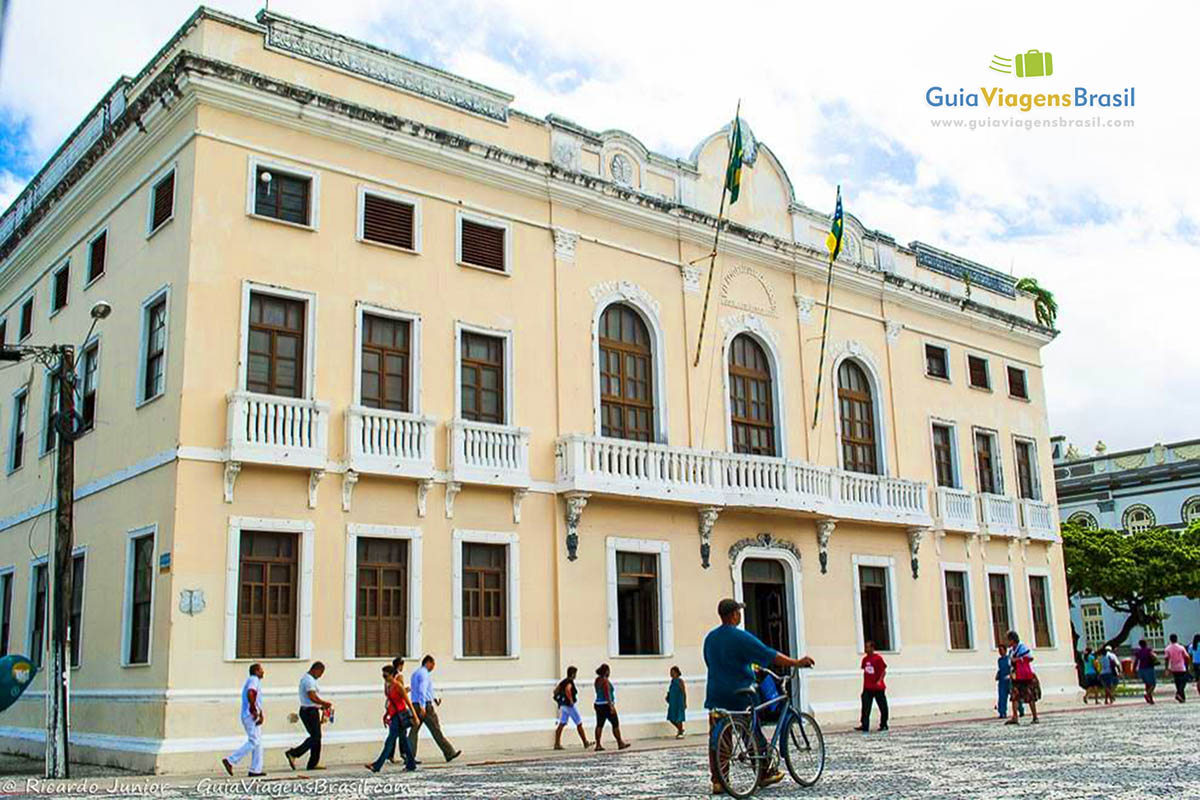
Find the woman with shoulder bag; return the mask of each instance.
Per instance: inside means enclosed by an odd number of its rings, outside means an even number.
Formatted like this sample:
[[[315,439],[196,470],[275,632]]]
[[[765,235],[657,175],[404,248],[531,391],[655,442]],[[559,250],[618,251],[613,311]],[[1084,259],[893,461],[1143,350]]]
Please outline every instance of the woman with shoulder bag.
[[[372,772],[379,772],[387,759],[394,751],[397,743],[404,757],[407,771],[414,771],[417,767],[408,737],[408,731],[413,722],[412,706],[403,683],[397,680],[397,670],[391,664],[382,668],[386,704],[383,722],[388,729],[388,734],[381,752],[375,762],[364,765]]]

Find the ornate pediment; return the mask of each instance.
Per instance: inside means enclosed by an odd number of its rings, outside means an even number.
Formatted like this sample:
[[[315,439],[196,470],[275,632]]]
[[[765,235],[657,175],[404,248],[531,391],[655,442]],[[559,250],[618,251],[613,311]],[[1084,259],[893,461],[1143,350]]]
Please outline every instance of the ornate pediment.
[[[756,314],[747,312],[722,317],[720,323],[727,337],[742,331],[751,331],[770,343],[772,347],[779,347],[779,335],[768,323]]]
[[[656,317],[660,314],[660,303],[647,291],[633,282],[621,280],[604,282],[593,286],[590,290],[590,294],[596,303],[617,301],[622,299],[636,301],[651,309]]]
[[[742,264],[733,267],[723,276],[720,297],[723,305],[769,316],[775,316],[777,311],[776,298],[768,282],[758,270],[748,265]]]
[[[782,550],[791,554],[797,561],[801,561],[801,554],[796,546],[791,541],[775,539],[770,532],[763,532],[754,537],[741,539],[731,546],[729,552],[729,558],[731,563],[735,562],[738,555],[744,550],[751,547]]]

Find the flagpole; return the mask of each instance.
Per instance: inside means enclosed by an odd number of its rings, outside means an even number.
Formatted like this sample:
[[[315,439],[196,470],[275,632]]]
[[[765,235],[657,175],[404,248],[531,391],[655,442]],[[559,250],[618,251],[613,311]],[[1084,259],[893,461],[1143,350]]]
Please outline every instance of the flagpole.
[[[723,219],[723,214],[728,187],[728,173],[734,152],[734,137],[738,132],[731,129],[731,134],[726,168],[722,177],[722,192],[712,250],[710,254],[710,262],[697,345],[693,367],[698,367],[700,361],[703,337],[705,329],[714,270],[719,240]],[[736,106],[734,125],[740,127],[740,98]]]
[[[832,285],[834,260],[836,256],[835,250],[831,249],[830,254],[826,288],[818,372],[812,429],[816,430],[818,423],[820,410],[821,392],[823,373],[823,367],[826,350],[827,335],[830,313],[831,289]],[[839,207],[841,202],[839,185],[837,202]],[[835,207],[835,217],[837,212]]]

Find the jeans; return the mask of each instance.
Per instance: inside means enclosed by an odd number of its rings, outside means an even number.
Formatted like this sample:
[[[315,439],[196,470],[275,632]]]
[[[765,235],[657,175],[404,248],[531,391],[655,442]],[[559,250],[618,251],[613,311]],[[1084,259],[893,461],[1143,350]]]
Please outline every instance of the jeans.
[[[998,688],[998,701],[997,708],[999,717],[1003,718],[1007,716],[1008,706],[1008,702],[1011,691],[1011,681],[1006,678],[997,680]]]
[[[861,710],[861,725],[864,730],[869,727],[872,700],[878,705],[880,716],[880,727],[885,728],[888,724],[889,713],[885,690],[879,689],[864,689],[861,696],[862,705]]]
[[[1181,701],[1185,700],[1185,692],[1189,677],[1186,671],[1172,672],[1176,690],[1176,697]]]
[[[379,771],[387,759],[395,752],[395,748],[398,746],[405,760],[406,769],[410,771],[416,769],[415,758],[408,739],[409,724],[401,718],[409,719],[403,715],[398,714],[393,716],[389,724],[387,737],[379,756],[371,766],[375,771]]]
[[[298,746],[286,752],[295,759],[304,754],[308,753],[307,769],[313,769],[319,764],[321,749],[321,708],[313,706],[300,707],[299,716],[308,734],[307,738]]]

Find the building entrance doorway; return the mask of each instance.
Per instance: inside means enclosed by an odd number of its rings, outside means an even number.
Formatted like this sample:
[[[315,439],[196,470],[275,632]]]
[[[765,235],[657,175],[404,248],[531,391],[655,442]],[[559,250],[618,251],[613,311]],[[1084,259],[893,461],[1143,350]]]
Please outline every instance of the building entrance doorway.
[[[743,562],[742,573],[744,612],[744,627],[773,649],[785,653],[791,653],[790,631],[792,626],[789,614],[785,567],[779,560],[770,559],[748,558]]]

